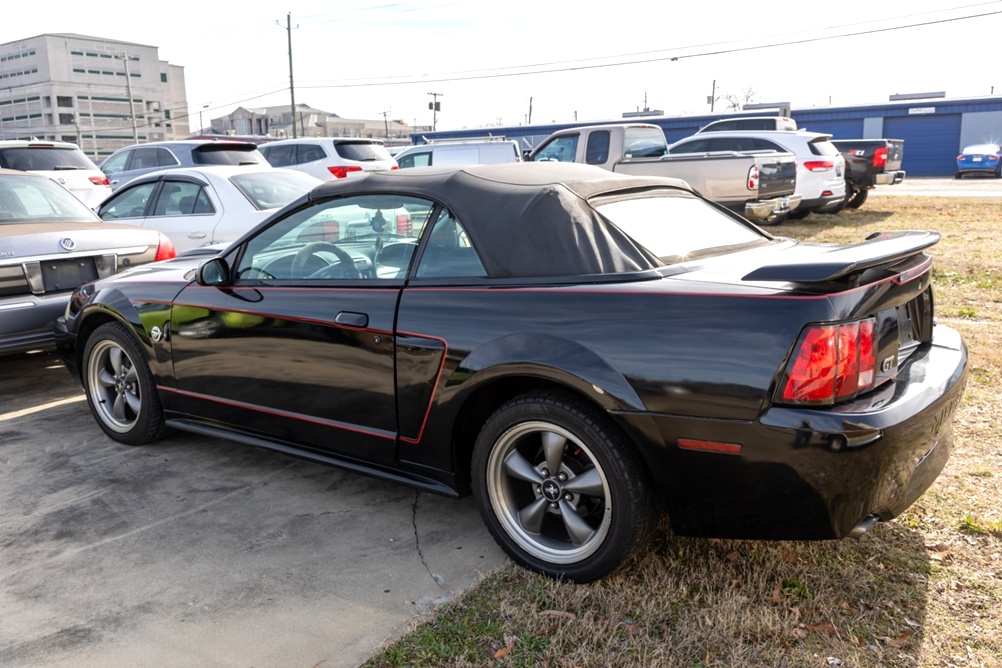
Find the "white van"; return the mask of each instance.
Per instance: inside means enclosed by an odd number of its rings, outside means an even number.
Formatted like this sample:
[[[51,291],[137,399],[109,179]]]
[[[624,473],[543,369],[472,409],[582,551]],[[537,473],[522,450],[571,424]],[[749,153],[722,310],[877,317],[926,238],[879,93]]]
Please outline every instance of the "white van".
[[[394,155],[401,170],[406,168],[439,165],[493,164],[498,163],[521,162],[521,155],[518,144],[515,140],[493,139],[449,142],[435,142],[408,147]]]

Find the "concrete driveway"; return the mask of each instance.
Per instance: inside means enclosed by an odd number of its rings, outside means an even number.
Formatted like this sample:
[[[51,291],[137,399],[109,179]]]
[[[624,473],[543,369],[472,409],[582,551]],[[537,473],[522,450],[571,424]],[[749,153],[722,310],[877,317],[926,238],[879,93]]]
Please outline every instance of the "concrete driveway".
[[[961,179],[934,177],[907,177],[899,184],[891,186],[878,186],[870,191],[870,196],[900,196],[984,198],[1002,198],[1002,179],[997,179],[990,177],[966,177]]]
[[[0,357],[0,665],[21,667],[268,666],[358,666],[388,640],[403,634],[421,613],[431,610],[503,563],[504,557],[483,526],[470,499],[455,501],[252,448],[183,433],[155,445],[132,449],[110,440],[97,428],[78,388],[53,354]]]

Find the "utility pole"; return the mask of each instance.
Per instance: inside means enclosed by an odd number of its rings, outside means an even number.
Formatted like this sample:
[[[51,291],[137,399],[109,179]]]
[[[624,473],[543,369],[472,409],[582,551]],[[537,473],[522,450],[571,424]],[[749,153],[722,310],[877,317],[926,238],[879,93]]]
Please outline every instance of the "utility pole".
[[[388,126],[388,122],[387,118],[391,111],[384,111],[380,114],[384,116],[384,135],[386,139],[389,139]]]
[[[289,75],[290,85],[290,90],[291,112],[290,116],[292,121],[292,134],[293,138],[298,138],[297,127],[296,107],[294,91],[293,66],[292,52],[291,33],[292,28],[291,23],[291,12],[287,14],[287,23],[285,27],[288,34]],[[281,27],[280,23],[276,20],[276,24]],[[300,27],[297,24],[296,28]]]
[[[527,125],[531,125],[532,121],[533,99],[534,98],[530,96],[529,100],[529,104],[527,120]]]
[[[440,104],[437,98],[445,94],[434,92],[429,92],[428,95],[433,96],[433,102],[429,103],[429,109],[433,110],[433,131],[437,130],[437,113],[440,109]]]
[[[717,81],[713,80],[711,90],[711,95],[706,99],[710,105],[710,110],[712,114],[714,110],[714,104],[716,99],[715,90],[715,86],[716,82]]]
[[[123,56],[115,56],[123,59],[126,79],[126,87],[129,104],[134,143],[138,144],[139,142],[137,121],[131,85],[131,78],[129,66],[129,58],[127,52],[123,52]]]

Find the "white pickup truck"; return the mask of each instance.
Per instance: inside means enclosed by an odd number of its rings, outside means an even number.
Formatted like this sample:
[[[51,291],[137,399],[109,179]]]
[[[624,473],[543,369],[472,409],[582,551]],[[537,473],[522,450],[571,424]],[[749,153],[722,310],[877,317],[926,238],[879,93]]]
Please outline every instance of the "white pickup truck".
[[[796,162],[794,154],[769,151],[741,152],[730,151],[680,156],[668,156],[668,145],[661,127],[651,124],[633,123],[584,126],[558,131],[548,137],[527,156],[530,161],[575,162],[594,165],[625,174],[663,176],[681,179],[703,197],[735,211],[760,224],[777,224],[799,205],[800,196],[795,194]]]

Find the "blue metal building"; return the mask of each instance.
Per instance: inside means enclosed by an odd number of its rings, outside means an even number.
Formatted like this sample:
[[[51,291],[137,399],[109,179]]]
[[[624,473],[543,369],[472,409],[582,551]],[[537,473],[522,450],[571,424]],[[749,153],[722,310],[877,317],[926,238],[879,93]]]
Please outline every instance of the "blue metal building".
[[[801,128],[831,134],[836,138],[888,138],[903,139],[905,143],[903,166],[909,176],[952,176],[955,172],[956,156],[965,145],[981,143],[1002,143],[1002,96],[956,99],[930,98],[859,106],[793,109],[791,115]],[[500,127],[432,132],[426,133],[414,142],[489,136],[502,136],[519,141],[523,148],[532,148],[553,132],[571,127],[594,124],[601,121],[558,124]],[[671,117],[663,116],[608,120],[603,122],[616,123],[646,122],[661,126],[670,143],[689,136],[711,121],[724,117],[767,115],[775,112],[746,112],[742,113]]]

